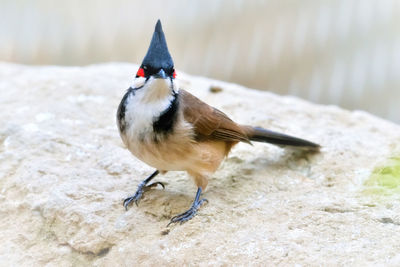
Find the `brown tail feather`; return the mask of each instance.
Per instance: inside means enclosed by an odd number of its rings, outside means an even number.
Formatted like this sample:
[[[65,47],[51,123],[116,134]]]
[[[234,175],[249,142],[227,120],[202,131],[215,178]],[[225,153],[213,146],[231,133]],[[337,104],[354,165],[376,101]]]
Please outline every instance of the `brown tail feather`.
[[[305,148],[309,150],[313,150],[317,151],[320,147],[320,145],[306,140],[276,132],[265,129],[259,127],[245,126],[246,132],[250,141],[271,143],[275,145],[284,146],[289,146],[301,148]]]

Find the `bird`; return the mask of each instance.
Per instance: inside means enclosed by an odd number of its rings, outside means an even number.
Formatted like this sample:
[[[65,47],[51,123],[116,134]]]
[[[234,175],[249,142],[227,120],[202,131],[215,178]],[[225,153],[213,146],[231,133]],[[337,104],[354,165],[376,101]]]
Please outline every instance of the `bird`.
[[[160,182],[151,183],[152,179],[158,175],[171,171],[186,171],[188,175],[192,177],[197,188],[194,200],[189,209],[171,218],[169,224],[182,223],[192,219],[197,213],[203,203],[208,203],[207,199],[201,197],[208,184],[208,178],[215,172],[234,146],[238,143],[264,142],[280,146],[286,146],[315,151],[319,151],[320,145],[303,139],[261,128],[236,123],[221,111],[209,105],[185,90],[180,88],[177,83],[173,60],[169,52],[160,19],[158,20],[147,52],[137,72],[133,83],[123,96],[117,110],[116,119],[121,139],[128,150],[141,161],[154,168],[156,170],[139,184],[136,193],[124,200],[123,205],[127,211],[129,205],[134,202],[138,205],[145,192],[150,188],[159,185],[165,188],[164,184]]]

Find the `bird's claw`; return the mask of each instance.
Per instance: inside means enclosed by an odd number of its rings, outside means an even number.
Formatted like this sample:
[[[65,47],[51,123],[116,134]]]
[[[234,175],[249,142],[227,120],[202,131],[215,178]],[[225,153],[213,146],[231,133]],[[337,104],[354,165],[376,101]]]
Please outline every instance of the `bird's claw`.
[[[164,188],[162,189],[165,189],[165,185],[161,182],[155,182],[151,184],[144,187],[146,188],[157,187],[155,186],[160,185]]]
[[[193,204],[190,209],[184,212],[173,217],[167,226],[167,228],[170,224],[177,223],[183,224],[184,222],[188,221],[194,217],[197,213],[198,210],[203,203],[205,202],[209,203],[207,199],[202,199],[197,202],[198,203],[193,203]]]
[[[134,195],[125,199],[123,203],[125,210],[129,210],[128,209],[129,204],[133,202],[134,201],[137,207],[143,194],[143,188],[139,188]]]
[[[165,185],[161,182],[155,182],[149,185],[146,185],[143,183],[140,184],[136,192],[133,196],[127,198],[123,201],[123,205],[126,210],[128,210],[128,207],[130,203],[135,202],[136,206],[139,204],[144,192],[148,189],[155,186],[160,185],[165,189]]]

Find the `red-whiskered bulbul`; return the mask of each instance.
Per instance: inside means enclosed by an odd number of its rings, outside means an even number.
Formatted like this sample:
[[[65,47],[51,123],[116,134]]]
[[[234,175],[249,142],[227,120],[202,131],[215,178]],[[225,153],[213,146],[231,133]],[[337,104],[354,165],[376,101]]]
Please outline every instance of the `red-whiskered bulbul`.
[[[134,81],[134,85],[129,88],[123,97],[117,112],[117,124],[123,142],[133,155],[156,169],[149,177],[140,183],[135,194],[124,200],[123,204],[126,209],[131,202],[138,204],[146,188],[159,185],[164,186],[161,182],[149,183],[156,175],[170,171],[185,171],[193,178],[198,189],[194,201],[189,210],[172,218],[170,223],[187,221],[194,217],[201,204],[208,200],[200,198],[202,192],[206,189],[209,175],[215,172],[223,160],[228,154],[233,146],[240,142],[250,143],[251,141],[264,142],[281,146],[288,146],[315,150],[319,150],[319,145],[305,140],[261,128],[237,124],[221,111],[210,106],[183,89],[179,89],[175,80],[176,75],[173,61],[170,55],[160,21],[158,20],[149,48],[137,73]]]

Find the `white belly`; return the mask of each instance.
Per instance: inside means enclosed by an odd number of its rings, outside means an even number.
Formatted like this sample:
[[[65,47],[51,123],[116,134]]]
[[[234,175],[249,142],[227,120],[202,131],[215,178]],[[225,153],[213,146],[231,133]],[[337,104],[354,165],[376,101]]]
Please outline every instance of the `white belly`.
[[[150,140],[145,141],[137,140],[125,143],[132,154],[147,164],[161,171],[187,171],[193,173],[214,173],[226,155],[226,146],[225,142],[219,141],[200,142],[200,143],[195,142],[190,136],[182,134],[177,131],[163,142],[159,142],[157,143]]]
[[[181,138],[180,140],[174,135],[163,141],[155,142],[151,136],[147,138],[140,140],[136,138],[127,140],[126,144],[131,153],[139,159],[149,165],[159,170],[174,171],[187,170],[187,168],[193,164],[193,160],[196,158],[195,154],[194,143],[188,138]]]

